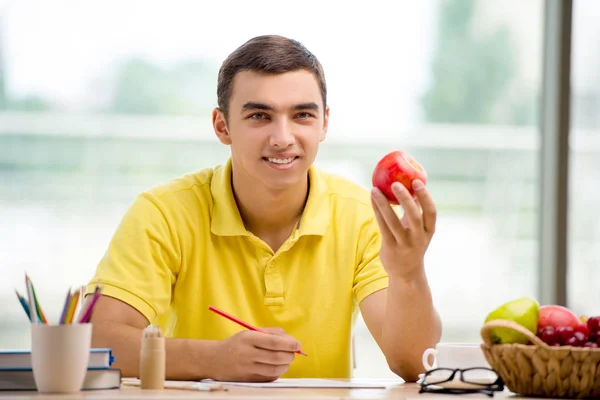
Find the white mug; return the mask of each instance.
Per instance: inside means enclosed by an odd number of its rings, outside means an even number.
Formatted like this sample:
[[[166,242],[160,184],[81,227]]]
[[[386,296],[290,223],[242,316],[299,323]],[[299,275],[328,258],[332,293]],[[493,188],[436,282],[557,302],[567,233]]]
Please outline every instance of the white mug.
[[[48,393],[70,393],[80,391],[83,385],[88,366],[91,343],[92,323],[75,323],[58,325],[36,324],[31,324],[31,350],[32,366],[35,383],[39,392]]]
[[[428,371],[437,368],[463,369],[470,368],[482,367],[491,368],[484,356],[479,344],[473,343],[458,343],[442,342],[437,344],[435,348],[429,348],[423,353],[422,360],[424,368]],[[433,357],[433,363],[429,362],[429,357]]]

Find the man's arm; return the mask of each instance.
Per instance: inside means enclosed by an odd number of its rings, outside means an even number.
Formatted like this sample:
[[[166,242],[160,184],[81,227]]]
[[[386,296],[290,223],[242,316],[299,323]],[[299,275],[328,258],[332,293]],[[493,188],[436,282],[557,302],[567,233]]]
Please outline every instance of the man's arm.
[[[433,305],[432,296],[424,268],[424,257],[435,231],[437,211],[434,202],[422,181],[414,180],[412,186],[415,198],[400,182],[394,182],[391,187],[393,193],[405,214],[401,220],[383,193],[377,188],[372,189],[372,204],[381,235],[381,243],[379,258],[389,277],[388,289],[377,292],[362,301],[361,308],[365,321],[384,353],[392,370],[408,382],[418,380],[418,374],[424,370],[421,359],[424,350],[435,345],[441,337],[441,321]]]
[[[295,357],[295,351],[302,349],[300,343],[280,329],[274,328],[265,328],[270,334],[251,331],[242,331],[224,340],[216,341],[180,338],[166,338],[166,378],[176,380],[197,380],[205,378],[226,381],[272,381],[284,374]],[[121,369],[123,376],[130,377],[138,377],[140,350],[143,330],[148,324],[148,320],[137,310],[124,302],[108,296],[101,296],[95,305],[91,320],[93,326],[92,347],[112,348],[115,359],[114,367]],[[86,303],[91,301],[91,296],[87,296]]]
[[[441,321],[433,305],[429,287],[424,276],[423,281],[407,282],[391,279],[388,288],[375,292],[364,299],[360,304],[361,314],[369,330],[383,352],[391,370],[406,381],[417,381],[419,373],[423,373],[422,355],[426,348],[433,347],[440,340],[441,332]]]
[[[123,376],[138,377],[139,360],[142,332],[149,324],[148,320],[137,310],[124,302],[108,296],[101,296],[95,305],[91,320],[93,326],[92,347],[102,347],[111,348],[115,356],[114,367],[121,369]],[[212,363],[216,342],[174,338],[166,338],[166,379],[175,379],[190,380],[209,376],[209,367]],[[92,296],[87,296],[86,302],[91,301]]]

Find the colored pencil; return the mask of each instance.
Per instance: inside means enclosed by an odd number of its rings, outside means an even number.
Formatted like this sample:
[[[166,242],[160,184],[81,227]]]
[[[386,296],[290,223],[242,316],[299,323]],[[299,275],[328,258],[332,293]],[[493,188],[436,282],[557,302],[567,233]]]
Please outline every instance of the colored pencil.
[[[59,324],[65,324],[72,295],[70,288],[67,293],[67,294],[61,315],[59,320]]]
[[[88,303],[87,308],[83,309],[82,310],[82,315],[80,319],[79,318],[79,323],[85,323],[89,322],[90,319],[93,311],[93,309],[101,293],[101,286],[97,285],[93,294],[93,296],[90,302]]]
[[[30,280],[33,297],[36,311],[39,319],[42,323],[46,324],[47,320],[38,300],[37,297],[34,287],[32,282]]]
[[[227,313],[212,306],[209,306],[209,309],[217,314],[222,316],[228,319],[233,322],[234,322],[243,327],[250,330],[268,334],[269,332],[259,328],[253,326]],[[299,350],[294,353],[306,356],[308,355]]]
[[[73,322],[80,296],[79,293],[79,289],[77,289],[73,294],[70,301],[69,307],[67,312],[66,323],[70,324]]]
[[[30,311],[29,306],[26,299],[15,289],[15,292],[19,301],[27,315],[28,318],[31,322],[31,315]]]
[[[27,302],[29,306],[30,314],[30,319],[31,323],[35,323],[36,324],[40,322],[36,308],[31,280],[27,274],[25,274],[25,281],[28,300]]]

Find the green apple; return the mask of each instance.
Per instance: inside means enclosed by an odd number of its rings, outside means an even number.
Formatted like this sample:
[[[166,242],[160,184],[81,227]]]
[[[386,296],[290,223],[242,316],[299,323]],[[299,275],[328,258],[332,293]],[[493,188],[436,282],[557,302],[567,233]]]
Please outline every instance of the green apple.
[[[529,297],[522,297],[508,302],[495,309],[487,315],[485,322],[501,319],[513,321],[521,325],[530,331],[535,335],[537,332],[539,313],[539,305],[537,301]],[[529,339],[524,335],[511,329],[505,328],[495,328],[490,331],[491,338],[494,344],[507,344],[512,343],[529,344]]]

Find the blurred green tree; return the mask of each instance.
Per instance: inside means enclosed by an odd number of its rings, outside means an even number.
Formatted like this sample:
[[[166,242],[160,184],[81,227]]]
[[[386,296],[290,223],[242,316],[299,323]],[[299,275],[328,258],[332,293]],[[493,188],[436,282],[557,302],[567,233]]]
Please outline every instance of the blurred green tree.
[[[514,84],[518,77],[516,69],[516,53],[511,33],[507,27],[501,27],[486,35],[473,31],[473,22],[476,16],[476,0],[445,0],[440,2],[440,10],[436,50],[433,58],[432,71],[432,84],[423,97],[422,103],[426,120],[432,122],[461,123],[492,123],[525,124],[533,122],[535,101],[532,95],[519,85]],[[518,90],[525,93],[507,93],[509,86]]]
[[[216,69],[207,62],[199,61],[181,63],[171,68],[165,68],[142,59],[131,59],[126,62],[118,69],[116,78],[114,95],[108,107],[110,112],[134,114],[205,115],[207,110],[211,110],[216,102]]]
[[[36,96],[29,96],[21,98],[14,98],[6,95],[3,103],[0,107],[7,110],[18,111],[49,111],[54,109],[53,105],[48,101],[40,97]]]

